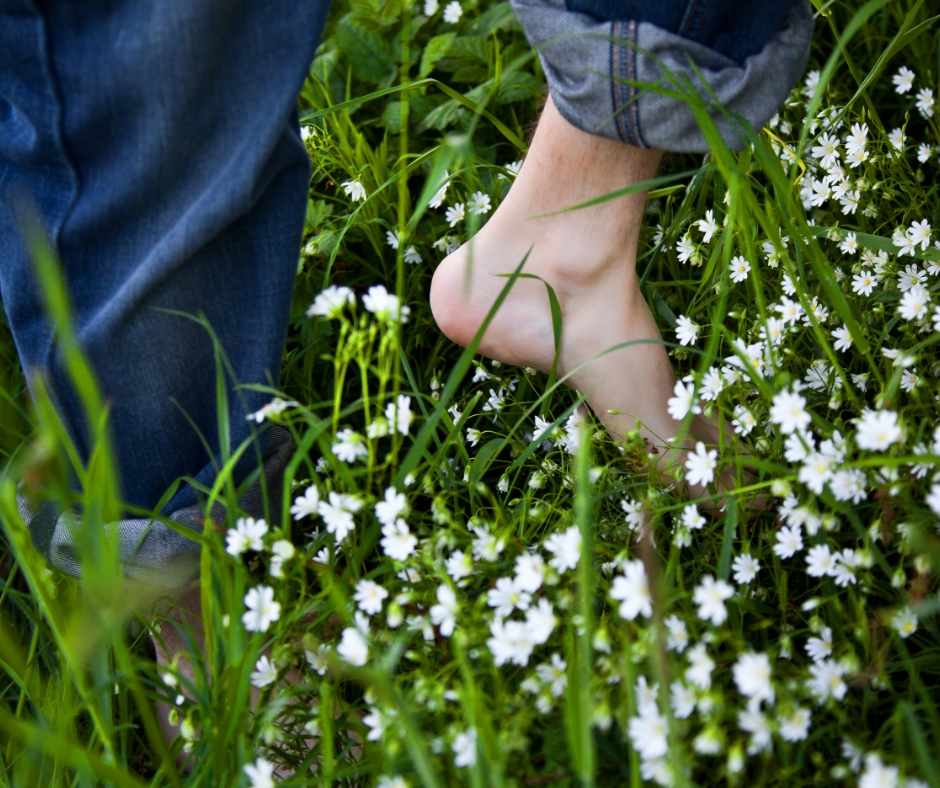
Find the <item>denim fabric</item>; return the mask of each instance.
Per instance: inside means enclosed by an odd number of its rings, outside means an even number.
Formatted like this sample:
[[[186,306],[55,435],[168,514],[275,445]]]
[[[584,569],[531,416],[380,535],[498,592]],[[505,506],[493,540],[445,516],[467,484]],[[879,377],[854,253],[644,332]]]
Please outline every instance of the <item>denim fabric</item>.
[[[106,526],[106,537],[114,540],[117,556],[123,567],[126,579],[170,588],[185,586],[199,576],[200,555],[198,543],[161,522],[146,518],[126,518]],[[77,577],[81,577],[82,561],[78,547],[80,540],[78,531],[82,526],[81,515],[74,511],[64,511],[51,501],[34,501],[22,487],[17,496],[19,515],[29,526],[34,544],[46,559],[59,570]],[[293,454],[294,444],[290,434],[285,428],[275,425],[271,430],[263,459],[264,474],[247,487],[238,502],[239,509],[260,517],[264,512],[262,483],[271,491],[281,490],[284,482],[284,471]],[[167,519],[192,530],[195,534],[202,534],[207,513],[202,503],[176,509]],[[228,512],[222,503],[216,501],[208,515],[216,524],[225,522]],[[280,511],[272,505],[270,526],[278,528]]]
[[[537,48],[554,103],[565,118],[580,129],[639,146],[681,152],[708,152],[709,146],[687,104],[628,83],[660,84],[672,90],[666,71],[690,82],[707,104],[712,104],[711,92],[725,109],[744,117],[756,128],[761,128],[779,108],[802,73],[808,59],[814,24],[809,0],[744,4],[721,0],[662,0],[658,4],[627,0],[510,0],[531,44]],[[710,112],[725,143],[734,150],[745,147],[745,138],[717,107]]]
[[[568,10],[587,15],[604,22],[627,20],[645,22],[708,47],[725,56],[739,62],[760,51],[781,25],[794,4],[794,0],[767,0],[745,4],[735,0],[663,0],[654,3],[648,0],[569,0]]]
[[[185,475],[211,485],[221,448],[216,402],[216,357],[207,330],[190,319],[156,310],[167,309],[206,317],[216,333],[238,383],[277,383],[305,213],[310,167],[296,121],[296,98],[311,63],[328,10],[329,0],[47,0],[0,0],[0,295],[26,373],[43,373],[59,411],[85,458],[89,448],[80,404],[65,374],[54,333],[45,315],[17,218],[27,211],[37,213],[57,252],[73,299],[78,334],[109,403],[124,500],[151,509],[174,480]],[[238,389],[229,381],[231,447],[237,447],[255,428],[245,417],[264,403],[268,395]],[[163,510],[167,515],[197,504],[194,489],[186,485]],[[255,468],[267,448],[265,434],[236,471],[236,480]]]

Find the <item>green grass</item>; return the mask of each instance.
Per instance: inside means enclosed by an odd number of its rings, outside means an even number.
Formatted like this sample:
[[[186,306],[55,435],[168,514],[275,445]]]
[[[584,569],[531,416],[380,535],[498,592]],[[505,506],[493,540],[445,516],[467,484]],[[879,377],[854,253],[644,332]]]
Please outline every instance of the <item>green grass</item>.
[[[283,531],[265,536],[266,551],[231,558],[219,533],[204,535],[202,567],[209,651],[179,712],[197,728],[190,772],[174,766],[183,740],[165,746],[154,723],[153,699],[176,696],[157,672],[147,629],[109,556],[103,526],[118,509],[104,429],[92,464],[81,470],[88,559],[84,584],[46,570],[15,510],[18,480],[43,480],[50,495],[66,500],[70,443],[42,393],[30,404],[7,329],[0,326],[0,447],[9,461],[0,486],[0,786],[249,786],[244,766],[260,757],[298,769],[288,784],[386,785],[398,774],[411,786],[623,785],[647,775],[682,785],[854,785],[884,764],[910,785],[940,786],[939,519],[927,500],[940,462],[937,334],[932,319],[940,288],[940,234],[912,255],[901,255],[892,236],[922,219],[937,226],[938,120],[914,107],[919,89],[940,89],[940,28],[924,1],[819,4],[811,71],[821,74],[817,86],[800,84],[769,129],[751,132],[752,149],[734,154],[721,145],[698,97],[688,96],[713,146],[710,158],[670,156],[653,190],[637,268],[679,375],[701,380],[741,355],[740,372],[708,406],[732,420],[741,405],[754,417],[749,478],[740,452],[727,452],[738,483],[726,507],[693,530],[682,524],[687,503],[641,466],[645,450],[634,440],[621,448],[586,424],[572,453],[574,393],[543,375],[492,364],[454,346],[436,330],[426,297],[444,239],[462,243],[493,212],[448,226],[444,210],[482,190],[496,207],[509,189],[544,90],[540,68],[506,3],[467,3],[456,26],[395,1],[337,2],[299,102],[314,172],[279,394],[296,404],[271,417],[292,430],[298,447],[287,488],[271,497],[285,512]],[[581,561],[564,572],[550,567],[532,601],[551,604],[557,625],[529,655],[497,667],[489,643],[494,616],[487,594],[528,549],[552,559],[545,542],[570,530],[581,537]],[[839,499],[835,478],[815,492],[771,416],[772,400],[801,380],[817,451],[842,452],[830,470],[855,472],[866,488],[857,501]],[[867,124],[867,161],[844,171],[859,208],[846,214],[835,197],[807,206],[801,189],[824,176],[812,150],[827,129],[843,141],[854,124]],[[764,748],[739,723],[747,705],[733,668],[750,652],[767,655],[774,698],[761,706],[769,736]],[[318,515],[291,519],[289,507],[310,485],[362,501],[341,551]],[[374,507],[392,485],[406,494],[405,520],[418,545],[405,562],[386,556]],[[368,660],[354,666],[336,650],[357,629],[355,587],[367,579],[389,591],[367,632]],[[833,633],[830,663],[846,684],[844,697],[821,699],[811,689],[807,641],[826,627]],[[733,342],[757,343],[785,294],[786,274],[806,316],[764,355],[736,351]],[[269,646],[278,669],[299,668],[304,681],[292,694],[267,685],[256,708],[249,701],[250,673]],[[272,586],[281,614],[266,633],[245,632],[241,619],[248,588]],[[851,583],[807,573],[807,550],[820,545],[859,556]],[[650,580],[651,608],[627,620],[610,592],[623,573],[640,571]],[[865,448],[857,422],[866,407],[896,414],[902,430],[885,448]],[[902,317],[901,273],[916,264],[932,301],[923,325]],[[719,625],[700,618],[693,595],[707,575],[735,585]],[[314,298],[330,284],[352,288],[356,302],[331,319],[305,315]],[[406,325],[366,310],[362,296],[382,283],[411,310]],[[38,253],[52,314],[66,319],[67,305],[48,254]],[[94,425],[104,409],[74,347],[69,359]],[[360,434],[366,454],[350,464],[334,457],[334,435],[347,427]],[[802,522],[803,550],[784,558],[773,550],[785,520]],[[642,736],[664,725],[669,756],[661,764],[644,762]],[[405,431],[383,429],[387,407],[407,395],[414,418]],[[714,663],[707,689],[692,683],[690,652],[700,644]],[[428,618],[449,588],[458,609],[452,635]],[[697,708],[686,717],[669,700],[676,680],[694,693]],[[277,579],[269,571],[277,538],[297,548]],[[734,561],[745,553],[760,561],[755,580],[735,583]],[[700,327],[694,344],[679,346],[674,324],[684,314]],[[477,545],[471,573],[456,580],[450,558]],[[805,737],[788,736],[787,720],[800,708],[812,713]],[[672,649],[665,621],[684,621],[691,646]],[[898,94],[890,79],[904,65],[917,75],[912,92]],[[870,295],[853,292],[853,275],[881,271]],[[624,501],[643,505],[644,529],[625,521]],[[708,244],[697,224],[711,209],[719,227]],[[747,278],[735,283],[728,268],[739,255],[751,264]],[[303,656],[331,645],[322,676]],[[532,440],[536,415],[552,423],[547,442]],[[449,186],[443,205],[429,207],[446,169]],[[755,515],[747,504],[770,494],[775,508]],[[236,492],[223,476],[212,494],[231,502]],[[506,397],[499,412],[482,411],[493,389]],[[832,331],[845,325],[854,342],[838,350]],[[356,179],[367,197],[355,202],[341,186]],[[884,350],[915,358],[912,367],[897,366]],[[681,263],[676,245],[685,238],[695,251]],[[286,718],[320,731],[314,743]],[[901,151],[887,137],[899,127],[907,136]],[[897,615],[917,615],[912,635]],[[927,162],[917,161],[919,144],[931,146]],[[791,492],[797,509],[778,512]],[[870,759],[852,761],[845,743]],[[861,249],[843,251],[850,232]],[[476,747],[462,748],[473,728]]]

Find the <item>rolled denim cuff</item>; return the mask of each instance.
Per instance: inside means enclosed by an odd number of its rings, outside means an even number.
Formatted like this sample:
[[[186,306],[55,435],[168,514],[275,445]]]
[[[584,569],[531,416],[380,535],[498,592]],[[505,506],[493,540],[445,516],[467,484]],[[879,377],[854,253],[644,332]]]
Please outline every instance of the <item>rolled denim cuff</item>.
[[[106,525],[107,537],[114,539],[118,558],[124,568],[126,579],[169,588],[183,587],[199,577],[201,544],[160,521],[147,518],[126,518]],[[37,506],[21,488],[16,497],[20,516],[29,528],[35,547],[53,567],[66,574],[80,579],[82,566],[79,545],[79,535],[82,524],[81,515],[74,511],[65,511],[53,501],[44,501]],[[280,524],[280,495],[283,488],[284,472],[293,454],[294,444],[290,432],[279,425],[272,425],[264,456],[264,481],[269,495],[271,526],[277,528]],[[239,510],[257,519],[265,517],[264,493],[260,477],[250,484],[238,501]],[[167,519],[198,534],[202,534],[206,515],[205,505],[197,504],[174,511]],[[228,514],[225,505],[216,501],[209,515],[215,523],[225,523]]]
[[[708,47],[646,22],[629,20],[601,22],[589,16],[567,10],[566,0],[509,0],[530,42],[538,51],[553,101],[561,115],[579,129],[641,147],[680,152],[708,152],[709,145],[687,102],[627,83],[660,84],[667,90],[675,92],[666,72],[693,86],[707,107],[725,144],[734,151],[746,147],[746,137],[715,104],[746,119],[755,129],[762,128],[781,106],[800,77],[808,60],[814,24],[810,0],[797,0],[779,28],[761,50],[739,63]]]

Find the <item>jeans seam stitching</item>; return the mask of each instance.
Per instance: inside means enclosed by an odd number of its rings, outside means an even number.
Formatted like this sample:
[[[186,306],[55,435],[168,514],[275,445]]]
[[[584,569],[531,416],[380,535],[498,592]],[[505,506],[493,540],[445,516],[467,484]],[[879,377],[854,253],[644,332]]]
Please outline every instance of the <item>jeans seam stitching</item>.
[[[678,29],[677,34],[683,37],[687,37],[688,29],[691,24],[697,10],[698,4],[698,0],[690,0],[690,2],[686,9],[686,11]]]
[[[714,2],[714,0],[708,0],[708,5],[701,14],[699,18],[698,28],[692,40],[698,42],[699,42],[705,27],[705,22],[711,12]]]

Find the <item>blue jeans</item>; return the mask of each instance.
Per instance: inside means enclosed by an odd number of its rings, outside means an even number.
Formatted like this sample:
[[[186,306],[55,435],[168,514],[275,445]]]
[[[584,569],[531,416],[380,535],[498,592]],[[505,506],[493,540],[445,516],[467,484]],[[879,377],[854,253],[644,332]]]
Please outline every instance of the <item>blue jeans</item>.
[[[561,115],[580,129],[639,146],[679,152],[706,152],[710,148],[687,104],[626,82],[649,84],[660,82],[668,71],[681,78],[687,78],[707,104],[713,103],[703,81],[724,108],[747,119],[755,129],[762,128],[782,104],[806,67],[814,25],[810,0],[765,0],[759,3],[733,0],[509,0],[530,41],[538,50],[552,98]],[[725,143],[732,149],[744,149],[745,138],[728,118],[717,109],[710,112]],[[674,89],[666,80],[662,87]]]
[[[240,384],[277,382],[305,212],[310,164],[296,128],[296,101],[328,12],[328,0],[0,0],[0,293],[26,374],[43,373],[61,416],[85,458],[90,450],[80,404],[68,381],[18,227],[17,215],[33,209],[53,242],[74,300],[77,332],[111,407],[111,420],[124,500],[150,510],[175,480],[188,475],[207,487],[215,477],[219,453],[214,348],[203,326],[159,309],[204,315],[215,330]],[[691,54],[721,98],[760,126],[777,109],[804,66],[812,22],[804,3],[771,3],[732,14],[728,0],[641,3],[619,0],[513,0],[528,36],[536,46],[571,32],[602,33],[656,52],[678,69]],[[701,150],[704,140],[682,108],[610,81],[613,74],[641,80],[655,75],[656,63],[624,44],[583,36],[547,46],[540,51],[550,89],[561,113],[579,127],[637,144],[676,150]],[[199,571],[194,542],[159,524],[129,517],[113,525],[130,576],[183,585]],[[45,505],[35,512],[23,497],[20,507],[39,545],[62,571],[79,574],[74,515]],[[288,435],[272,430],[235,472],[238,482],[263,458],[269,489],[280,490],[280,474],[292,451]],[[253,434],[246,416],[266,402],[266,395],[234,388],[229,380],[231,447]],[[186,486],[164,507],[163,514],[199,531],[203,515],[193,487]],[[264,514],[257,483],[239,503],[250,515]],[[764,61],[784,57],[774,70]]]
[[[58,411],[85,458],[89,448],[81,404],[67,378],[18,225],[24,212],[37,213],[56,251],[73,298],[77,333],[111,407],[111,423],[124,500],[151,510],[176,478],[188,476],[211,486],[220,452],[216,399],[216,357],[209,333],[193,320],[157,310],[168,309],[205,316],[217,334],[238,383],[277,384],[305,215],[311,165],[298,131],[296,99],[312,61],[329,6],[328,0],[0,0],[0,294],[26,374],[43,373]],[[171,563],[195,545],[167,528],[155,529],[134,559],[143,567]],[[229,379],[231,447],[237,447],[255,428],[245,417],[271,398],[266,394],[236,389]],[[74,573],[77,567],[68,518],[51,519],[39,540],[59,567]],[[283,454],[281,442],[272,450],[264,433],[235,475],[241,479],[257,466],[259,455]],[[164,514],[193,511],[195,489],[185,485],[164,509]],[[146,525],[122,526],[130,552]]]

